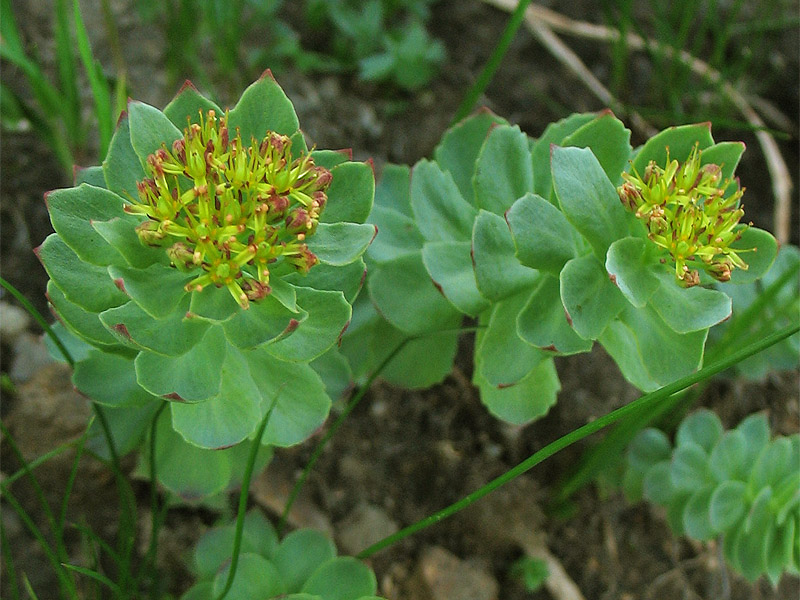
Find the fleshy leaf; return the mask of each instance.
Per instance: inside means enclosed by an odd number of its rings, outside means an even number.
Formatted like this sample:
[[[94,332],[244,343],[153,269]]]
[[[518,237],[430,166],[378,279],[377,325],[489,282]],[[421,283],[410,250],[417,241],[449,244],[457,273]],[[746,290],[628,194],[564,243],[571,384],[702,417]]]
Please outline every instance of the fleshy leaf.
[[[410,176],[411,171],[408,166],[388,163],[383,168],[380,179],[375,188],[374,208],[380,208],[393,210],[413,220],[410,199]]]
[[[288,534],[282,541],[273,558],[274,563],[285,579],[288,592],[299,592],[311,574],[322,564],[336,557],[336,548],[332,541],[319,531],[308,529],[301,529]]]
[[[631,155],[630,137],[631,133],[609,110],[601,113],[594,119],[567,136],[556,145],[567,147],[589,148],[597,159],[609,179],[616,185],[621,179],[621,173],[625,170]]]
[[[187,81],[183,86],[179,92],[169,103],[164,109],[163,113],[178,129],[182,130],[187,127],[189,123],[200,123],[200,111],[205,116],[209,110],[214,110],[218,117],[223,115],[224,111],[212,101],[202,96],[194,86]]]
[[[95,187],[106,188],[106,184],[104,174],[101,166],[93,166],[85,168],[75,167],[74,174],[74,186],[78,186],[83,183],[91,185]]]
[[[643,174],[648,163],[653,160],[659,165],[666,165],[668,152],[671,160],[685,161],[696,143],[701,151],[714,143],[711,134],[709,122],[671,127],[650,138],[638,152],[632,162],[632,172]]]
[[[103,221],[123,216],[123,200],[116,194],[104,189],[83,184],[78,187],[56,190],[47,195],[46,199],[54,229],[66,244],[83,260],[94,265],[105,266],[112,264],[124,264],[123,258],[92,226],[91,221]]]
[[[746,439],[740,431],[734,430],[725,433],[717,442],[711,452],[709,464],[712,472],[718,481],[724,481],[728,479],[738,479],[743,481],[746,477],[747,469],[745,458],[747,454]]]
[[[739,521],[744,516],[746,509],[746,486],[742,481],[727,480],[715,488],[710,500],[709,509],[709,517],[712,527],[719,531],[727,530]]]
[[[194,570],[200,578],[213,577],[222,565],[230,559],[235,537],[235,525],[229,525],[220,527],[215,527],[205,533],[194,547]],[[245,517],[241,546],[241,552],[256,553],[270,560],[277,550],[279,542],[275,530],[258,509],[249,510]]]
[[[358,224],[346,222],[329,223],[320,223],[314,235],[308,238],[309,249],[317,256],[321,263],[336,266],[341,266],[351,263],[361,256],[374,238],[377,232],[375,225],[369,224]]]
[[[609,246],[615,241],[628,235],[628,217],[613,185],[590,150],[585,149],[553,147],[552,154],[553,185],[562,211],[567,219],[590,244],[599,258],[604,259]]]
[[[517,333],[517,318],[528,300],[529,293],[523,292],[493,305],[486,329],[480,332],[476,339],[475,352],[476,373],[480,372],[480,377],[486,384],[501,388],[516,384],[548,356],[544,352],[521,339]]]
[[[131,144],[129,117],[123,112],[110,143],[108,152],[102,165],[106,186],[111,191],[125,198],[136,198],[138,194],[137,189],[137,183],[145,178],[145,174],[142,165]]]
[[[320,223],[337,223],[341,222],[364,223],[369,215],[373,205],[373,200],[375,193],[375,185],[374,174],[370,164],[359,162],[347,162],[331,168],[332,180],[327,192],[328,199],[320,219]]]
[[[522,425],[545,415],[556,400],[561,387],[553,360],[549,358],[536,365],[522,380],[511,387],[499,388],[484,381],[476,371],[475,378],[475,383],[480,389],[481,401],[493,415],[507,422],[518,425]]]
[[[710,470],[708,466],[708,456],[702,448],[692,442],[688,442],[675,449],[672,459],[670,474],[673,485],[678,489],[693,492],[704,487],[710,480]]]
[[[140,406],[157,399],[139,386],[136,379],[133,361],[128,358],[106,352],[91,350],[87,359],[76,363],[73,375],[73,381],[77,389],[98,403],[111,407]]]
[[[118,408],[105,407],[104,411],[111,434],[117,455],[121,457],[139,447],[145,432],[149,427],[160,404],[159,400],[140,406],[129,406]],[[87,448],[106,460],[112,460],[105,432],[96,418],[89,427],[89,438],[87,442]]]
[[[463,120],[447,131],[434,151],[435,160],[443,170],[450,173],[463,198],[473,205],[477,207],[472,180],[478,155],[491,128],[499,124],[508,124],[505,120],[488,111],[483,110]]]
[[[413,219],[395,210],[376,205],[370,215],[369,222],[374,224],[378,228],[378,233],[366,252],[369,258],[377,262],[384,262],[406,253],[418,251],[422,246],[424,240]]]
[[[266,347],[266,351],[281,360],[307,362],[321,355],[336,343],[348,323],[352,313],[351,307],[341,292],[298,287],[297,292],[298,305],[308,313],[308,317],[300,321],[294,331],[288,336],[278,340]]]
[[[574,114],[555,123],[551,123],[533,145],[531,150],[533,170],[534,192],[546,200],[550,200],[552,189],[552,178],[550,162],[552,144],[561,145],[565,137],[569,135],[584,125],[596,119],[597,115],[593,113],[584,113],[582,114]]]
[[[125,215],[121,217],[116,217],[106,221],[92,221],[91,225],[106,241],[122,255],[128,265],[142,269],[154,264],[169,264],[169,260],[163,248],[148,247],[142,244],[137,235],[135,228],[141,220],[129,215]]]
[[[441,290],[443,295],[451,302],[456,309],[465,314],[474,317],[489,306],[488,302],[479,292],[476,285],[472,262],[470,255],[471,246],[470,242],[429,242],[424,245],[422,251],[423,262],[431,278]]]
[[[517,318],[517,328],[519,336],[528,343],[548,351],[560,354],[573,354],[589,351],[592,346],[592,341],[582,339],[570,326],[567,320],[564,308],[561,302],[558,278],[548,275],[543,275],[531,294],[525,306]]]
[[[299,129],[299,122],[291,102],[269,72],[266,72],[245,90],[235,107],[230,111],[228,124],[231,131],[239,129],[243,143],[248,144],[252,138],[259,140],[263,139],[268,131],[291,136]]]
[[[473,230],[471,250],[476,282],[480,293],[485,297],[495,302],[532,285],[538,275],[536,271],[520,263],[514,256],[514,243],[508,226],[503,217],[481,209],[476,219]]]
[[[703,150],[700,159],[702,165],[709,164],[715,164],[721,166],[721,178],[724,180],[732,178],[735,170],[745,149],[745,144],[742,142],[720,142]]]
[[[501,216],[519,198],[533,190],[533,168],[528,143],[528,137],[516,126],[500,125],[491,130],[482,147],[476,162],[473,183],[477,206]]]
[[[352,600],[360,597],[373,595],[376,591],[377,585],[374,573],[363,563],[352,557],[344,556],[334,558],[319,566],[308,578],[302,588],[301,592],[319,595],[322,600]]]
[[[220,389],[220,367],[225,359],[227,344],[220,328],[215,326],[209,328],[202,340],[184,354],[177,356],[164,356],[146,351],[140,352],[135,361],[138,384],[153,394],[183,402],[202,401],[217,395]]]
[[[437,329],[457,327],[462,317],[442,295],[431,280],[423,264],[421,252],[401,256],[394,260],[378,266],[371,271],[369,293],[378,310],[391,324],[410,335],[422,334]]]
[[[67,300],[62,292],[51,279],[47,285],[47,296],[49,301],[58,314],[59,318],[71,332],[93,345],[106,349],[121,348],[119,340],[108,331],[100,320],[98,314],[89,312]]]
[[[117,281],[126,294],[141,308],[156,319],[164,318],[174,311],[187,294],[183,286],[195,275],[180,272],[176,269],[159,264],[155,264],[145,269],[138,269],[127,267],[119,267],[109,266],[108,271],[109,276]]]
[[[334,401],[341,398],[352,389],[354,380],[352,371],[347,360],[337,347],[333,347],[309,363],[312,368],[320,377],[324,385],[327,394]]]
[[[311,155],[314,160],[315,165],[323,167],[329,170],[338,165],[346,162],[351,159],[351,152],[347,150],[312,150]]]
[[[751,282],[765,275],[777,256],[777,242],[773,236],[766,231],[754,227],[750,227],[741,233],[741,238],[729,246],[736,250],[745,250],[756,248],[753,252],[741,252],[740,256],[748,266],[748,270],[732,269],[730,284],[741,284]]]
[[[331,401],[320,378],[309,365],[302,363],[284,362],[273,357],[261,347],[246,353],[250,374],[263,399],[263,411],[273,408],[261,443],[285,447],[302,442],[318,428],[328,416]]]
[[[609,248],[606,258],[605,266],[612,280],[631,304],[638,308],[643,308],[661,283],[656,276],[647,251],[647,241],[637,237],[625,237],[613,243]]]
[[[237,569],[232,585],[227,595],[230,600],[240,600],[262,598],[272,598],[286,593],[287,588],[282,576],[284,574],[270,561],[254,553],[242,553],[239,558]],[[215,577],[213,587],[213,597],[218,599],[225,587],[231,565],[227,564]]]
[[[689,536],[702,541],[707,541],[713,539],[717,532],[710,520],[709,513],[709,507],[714,489],[711,485],[694,492],[687,503],[684,510],[683,519],[684,531]]]
[[[683,288],[676,281],[673,273],[662,271],[659,275],[661,283],[650,298],[649,303],[656,311],[670,328],[679,333],[688,333],[709,328],[730,317],[731,313],[731,299],[726,295],[719,291],[698,286]]]
[[[239,443],[251,434],[257,428],[265,413],[262,409],[262,397],[259,389],[251,377],[251,373],[244,355],[231,345],[227,345],[224,361],[216,368],[220,370],[220,390],[218,396],[192,404],[176,402],[170,404],[173,426],[188,442],[204,448],[224,448]]]
[[[188,311],[193,319],[202,320],[219,323],[227,321],[235,315],[241,308],[226,288],[220,288],[213,286],[206,286],[201,292],[196,291],[191,293],[191,299]]]
[[[201,340],[209,324],[197,319],[184,319],[190,298],[186,298],[178,309],[163,319],[155,319],[133,302],[129,302],[119,307],[107,310],[100,314],[100,319],[109,330],[124,342],[131,342],[145,349],[170,356],[177,356],[186,352]]]
[[[565,263],[576,255],[579,242],[574,228],[567,220],[561,211],[541,197],[533,194],[527,194],[515,202],[506,214],[506,218],[513,237],[517,257],[522,264],[535,269],[545,270],[557,276]]]
[[[145,164],[147,157],[163,146],[170,149],[174,141],[182,137],[182,132],[163,113],[153,106],[137,101],[130,101],[128,105],[131,144],[141,163]]]
[[[560,297],[571,325],[578,335],[587,340],[597,339],[609,324],[625,306],[626,302],[624,297],[610,281],[607,273],[595,255],[590,254],[568,261],[560,273]]]
[[[248,310],[239,310],[233,317],[222,324],[225,335],[231,343],[241,349],[249,349],[274,340],[283,336],[292,335],[298,324],[304,321],[308,314],[304,311],[297,313],[292,312],[271,295],[256,302],[251,302]]]
[[[284,281],[291,283],[293,287],[309,287],[320,290],[342,291],[349,302],[353,302],[359,293],[366,277],[366,265],[361,257],[352,263],[339,267],[322,264],[317,265],[305,275],[298,273],[284,277]]]
[[[423,159],[414,166],[411,179],[411,203],[417,225],[425,238],[430,241],[465,241],[471,239],[473,223],[477,210],[462,197],[450,174],[442,171],[435,163]]]
[[[678,428],[676,435],[676,444],[679,446],[690,442],[694,443],[703,448],[706,453],[710,453],[720,438],[724,429],[720,420],[715,413],[708,410],[700,410],[691,414],[683,420]]]
[[[57,234],[50,234],[38,249],[39,256],[53,282],[59,287],[66,299],[87,311],[97,313],[124,304],[129,300],[128,296],[117,288],[105,268],[82,261],[64,242]]]

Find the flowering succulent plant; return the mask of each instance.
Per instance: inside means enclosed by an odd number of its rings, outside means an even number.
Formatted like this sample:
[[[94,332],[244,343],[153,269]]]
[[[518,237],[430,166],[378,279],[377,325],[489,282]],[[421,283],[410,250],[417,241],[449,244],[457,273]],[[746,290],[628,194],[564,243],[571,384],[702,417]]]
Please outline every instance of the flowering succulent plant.
[[[123,450],[132,448],[161,400],[169,400],[169,429],[161,436],[162,456],[205,453],[220,475],[184,485],[190,477],[175,471],[173,484],[192,496],[223,488],[235,470],[225,453],[209,450],[233,446],[252,435],[266,414],[271,413],[262,444],[284,446],[302,441],[325,419],[331,402],[322,379],[309,364],[334,346],[351,318],[351,304],[360,289],[365,267],[360,257],[375,235],[375,226],[364,223],[372,207],[374,180],[370,164],[350,162],[345,152],[307,150],[292,104],[268,73],[246,90],[234,109],[223,111],[187,84],[163,112],[140,102],[131,102],[119,124],[104,164],[77,172],[76,187],[50,192],[47,202],[55,231],[37,251],[51,279],[47,290],[52,307],[67,330],[88,345],[74,372],[75,387],[111,409],[111,425]]]

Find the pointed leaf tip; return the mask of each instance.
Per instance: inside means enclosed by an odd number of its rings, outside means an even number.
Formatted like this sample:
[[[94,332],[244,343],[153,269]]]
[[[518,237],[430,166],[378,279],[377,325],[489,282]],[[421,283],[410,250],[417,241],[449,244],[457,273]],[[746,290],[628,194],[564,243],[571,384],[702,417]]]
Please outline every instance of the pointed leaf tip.
[[[176,96],[179,95],[188,89],[195,91],[198,91],[196,87],[192,82],[191,80],[187,79],[186,79],[181,87],[178,91],[176,95]]]
[[[271,69],[268,68],[263,71],[258,80],[260,81],[268,77],[277,83],[277,81],[274,76],[271,70]]]

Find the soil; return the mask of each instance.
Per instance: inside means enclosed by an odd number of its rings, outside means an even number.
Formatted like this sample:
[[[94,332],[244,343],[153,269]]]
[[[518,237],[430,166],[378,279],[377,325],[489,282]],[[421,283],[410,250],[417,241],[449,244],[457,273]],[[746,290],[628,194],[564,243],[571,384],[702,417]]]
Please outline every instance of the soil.
[[[443,384],[424,391],[407,391],[379,383],[367,395],[333,439],[305,486],[298,521],[311,520],[333,531],[340,543],[351,537],[366,504],[392,526],[405,526],[465,496],[561,435],[638,397],[603,351],[556,361],[563,388],[556,406],[544,418],[524,428],[507,427],[487,413],[470,384],[471,360],[466,339],[453,373]],[[551,510],[558,483],[579,459],[588,442],[567,449],[470,508],[378,554],[369,561],[378,576],[379,592],[394,600],[440,598],[422,583],[429,548],[442,548],[497,583],[498,597],[510,600],[554,598],[549,591],[528,592],[510,574],[511,564],[534,542],[548,549],[587,599],[681,598],[780,599],[798,597],[799,579],[787,576],[776,590],[762,580],[753,586],[725,568],[715,544],[697,544],[670,534],[663,512],[644,504],[630,505],[614,487],[589,485],[578,491],[569,507]],[[385,162],[412,163],[430,154],[503,29],[508,16],[477,1],[444,0],[435,5],[430,28],[446,45],[449,60],[438,77],[419,94],[398,94],[347,75],[311,75],[288,69],[275,75],[295,104],[305,134],[320,148],[352,147],[355,160],[373,159],[378,173]],[[46,147],[30,132],[4,132],[2,143],[2,274],[44,313],[46,275],[31,251],[51,230],[41,194],[71,184]],[[550,122],[576,111],[595,111],[604,108],[525,31],[520,31],[481,103],[535,136]],[[17,381],[16,393],[4,389],[2,416],[28,460],[79,434],[87,412],[85,401],[73,393],[63,366],[51,365],[38,370],[28,382]],[[774,432],[787,434],[799,431],[798,372],[770,374],[763,382],[718,380],[705,391],[698,403],[716,410],[728,428],[754,411],[767,410]],[[118,19],[131,96],[163,107],[172,95],[165,75],[162,33],[139,20],[133,0],[111,2]],[[85,560],[85,543],[77,527],[86,523],[106,539],[113,539],[119,517],[119,503],[112,475],[84,457],[69,505],[66,545],[75,561]],[[218,515],[207,508],[176,507],[169,510],[160,538],[159,560],[165,589],[177,597],[192,583],[186,560],[193,544]],[[5,501],[2,506],[5,545],[19,574],[26,573],[41,600],[58,597],[55,579],[39,548]],[[792,119],[789,137],[780,147],[797,183],[798,79],[797,31],[781,38],[773,52],[785,63],[786,78],[761,93]],[[752,133],[714,128],[715,139],[744,139],[749,147],[738,172],[751,198],[748,215],[760,226],[772,230],[771,186],[763,159]],[[278,452],[266,475],[276,479],[263,498],[252,496],[276,520],[281,494],[307,462],[322,432],[300,446]],[[33,2],[13,2],[26,42],[36,46],[45,63],[54,56],[49,11]],[[52,505],[57,507],[68,480],[70,457],[69,452],[37,469],[38,479]],[[81,2],[98,58],[109,71],[112,64],[97,2]],[[567,40],[599,76],[608,72],[609,50],[592,42]],[[143,482],[135,482],[142,538],[139,550],[143,555],[149,529],[149,490]],[[45,523],[33,487],[22,481],[13,485],[13,492],[39,524]],[[588,1],[558,7],[588,21],[603,22],[603,12]],[[15,359],[24,361],[19,345],[3,338],[2,372],[9,372]],[[2,445],[4,476],[15,472],[19,466],[7,437]],[[4,84],[18,86],[18,75],[4,63]]]

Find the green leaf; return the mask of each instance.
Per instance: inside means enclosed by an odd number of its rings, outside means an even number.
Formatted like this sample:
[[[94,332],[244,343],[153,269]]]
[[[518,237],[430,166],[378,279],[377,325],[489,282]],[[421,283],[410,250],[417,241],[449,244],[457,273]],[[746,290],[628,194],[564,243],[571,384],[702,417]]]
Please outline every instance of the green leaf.
[[[141,406],[157,399],[138,385],[133,361],[126,357],[92,349],[86,360],[76,363],[73,375],[73,382],[76,388],[94,401],[110,407]]]
[[[714,143],[710,132],[711,123],[703,123],[671,127],[650,138],[638,152],[632,162],[632,172],[642,174],[651,159],[663,168],[666,164],[668,155],[671,160],[676,160],[682,163],[687,159],[695,144],[699,144],[699,149],[703,150]]]
[[[597,159],[607,176],[615,185],[621,181],[621,175],[627,166],[631,153],[630,138],[631,132],[609,111],[603,111],[595,118],[564,138],[558,145],[565,147],[589,148]]]
[[[213,587],[213,581],[204,581],[194,585],[184,594],[180,598],[180,600],[214,600]]]
[[[528,301],[529,293],[523,292],[493,305],[486,329],[478,333],[475,345],[475,371],[486,384],[501,388],[515,384],[528,375],[532,369],[547,358],[546,353],[521,339],[517,333],[517,317]]]
[[[125,259],[125,263],[135,268],[143,269],[155,264],[169,265],[169,259],[164,249],[147,246],[141,243],[134,228],[142,221],[138,218],[130,215],[126,215],[122,217],[116,217],[106,221],[92,221],[91,225],[97,233],[119,252],[121,256]]]
[[[434,283],[441,291],[444,296],[459,311],[474,318],[489,306],[488,301],[479,292],[476,284],[472,261],[470,256],[471,246],[470,242],[439,241],[425,243],[422,249],[422,257],[424,265]]]
[[[698,286],[684,288],[679,285],[672,273],[665,270],[658,274],[661,283],[649,299],[650,304],[670,328],[681,334],[707,329],[721,322],[730,317],[732,311],[731,300],[727,295],[719,291]]]
[[[499,125],[491,129],[481,149],[475,165],[473,184],[477,206],[501,216],[519,198],[533,190],[533,170],[527,136],[517,126]]]
[[[716,531],[726,531],[735,525],[745,514],[747,508],[746,485],[740,481],[727,480],[715,488],[710,500],[709,511],[709,517],[711,525]]]
[[[220,371],[220,389],[218,395],[200,402],[190,403],[170,402],[173,428],[185,438],[188,442],[204,448],[224,448],[239,443],[256,430],[265,412],[262,408],[262,396],[258,387],[251,377],[250,369],[244,355],[233,346],[227,345],[224,361],[217,367]]]
[[[410,183],[411,171],[408,166],[388,163],[383,168],[380,179],[375,189],[374,209],[379,208],[393,210],[413,220],[410,199]]]
[[[235,107],[230,111],[228,125],[230,130],[235,131],[238,127],[243,142],[246,146],[253,137],[258,141],[262,140],[268,131],[291,136],[299,129],[299,122],[291,102],[272,76],[271,72],[267,71],[255,82],[245,90]]]
[[[434,151],[435,160],[443,170],[450,173],[460,192],[462,197],[472,205],[477,207],[473,185],[473,176],[478,155],[492,127],[499,124],[508,124],[505,120],[493,114],[487,110],[482,110],[460,122],[445,132],[439,144]]]
[[[526,305],[517,317],[517,327],[518,335],[528,343],[551,352],[565,355],[586,352],[592,348],[592,341],[581,339],[568,323],[560,297],[559,280],[555,277],[548,275],[542,275],[538,284],[531,294]]]
[[[670,476],[671,466],[670,460],[662,460],[647,470],[643,482],[643,495],[650,501],[659,505],[666,506],[670,506],[678,493],[678,491],[674,485]]]
[[[128,296],[115,285],[105,268],[82,261],[64,242],[57,234],[50,234],[38,249],[37,253],[48,274],[64,295],[66,299],[87,311],[95,313],[124,304],[129,300]]]
[[[376,592],[377,584],[374,573],[366,565],[354,558],[349,557],[336,557],[318,567],[309,577],[303,586],[301,591],[306,593],[317,594],[324,600],[351,600],[364,596],[372,595]]]
[[[742,421],[736,428],[745,438],[745,447],[747,451],[747,456],[743,463],[746,467],[747,472],[751,472],[754,465],[759,456],[770,440],[770,429],[766,414],[762,412],[749,416]]]
[[[145,178],[145,173],[141,163],[131,144],[129,119],[127,113],[122,113],[115,132],[111,140],[108,152],[102,166],[107,189],[125,198],[138,198],[137,183]]]
[[[106,183],[102,168],[101,166],[81,167],[76,166],[74,172],[74,186],[76,187],[84,183],[91,185],[94,187],[106,188]]]
[[[435,163],[423,159],[414,166],[411,179],[411,204],[417,226],[427,241],[466,241],[471,239],[473,223],[478,211],[462,197],[450,174],[442,171]]]
[[[533,268],[547,271],[557,276],[565,263],[576,255],[580,242],[575,230],[560,210],[539,196],[531,194],[527,194],[515,202],[506,214],[506,219],[512,234],[516,250],[516,256],[523,265]]]
[[[685,444],[693,443],[699,446],[707,453],[711,453],[715,446],[722,436],[724,429],[719,417],[711,411],[705,409],[701,409],[693,413],[684,419],[679,426],[676,433],[676,445],[679,447]]]
[[[701,165],[714,164],[721,166],[722,168],[721,176],[723,181],[732,178],[741,157],[745,150],[745,144],[742,142],[720,142],[704,149],[700,157]]]
[[[462,317],[442,295],[431,280],[422,260],[422,252],[402,256],[378,266],[371,271],[369,291],[372,299],[381,315],[394,326],[410,335],[422,334],[432,330],[459,326]]]
[[[514,244],[508,225],[502,217],[481,209],[474,223],[472,238],[472,259],[478,289],[483,296],[493,301],[498,301],[525,288],[530,288],[538,274],[527,266],[521,265],[514,255]]]
[[[110,333],[100,321],[98,314],[89,312],[67,300],[62,291],[51,279],[47,285],[47,294],[48,300],[56,312],[58,317],[71,332],[95,346],[105,349],[122,348],[117,338]]]
[[[124,291],[140,308],[156,319],[165,318],[174,311],[187,294],[183,286],[196,275],[191,273],[183,273],[174,268],[159,264],[155,264],[145,269],[109,266],[108,273],[115,281],[118,287]]]
[[[256,554],[250,553],[242,553],[239,557],[236,573],[231,587],[226,597],[229,600],[250,600],[258,598],[271,598],[286,593],[288,589],[284,580],[285,574],[270,561]],[[215,577],[213,587],[213,597],[218,598],[224,589],[228,578],[231,565],[227,564]]]
[[[232,474],[229,454],[224,450],[210,450],[198,447],[187,442],[173,429],[169,412],[163,411],[158,420],[155,442],[156,442],[155,455],[156,472],[160,483],[183,499],[188,501],[197,500],[222,492],[226,489]],[[232,544],[218,550],[229,558]],[[221,564],[217,564],[214,571],[205,574],[211,576]]]
[[[531,150],[534,179],[534,192],[546,200],[550,200],[552,189],[552,180],[550,160],[552,144],[563,145],[563,139],[582,126],[596,119],[597,115],[593,113],[585,113],[583,114],[574,114],[555,123],[548,125],[541,136],[537,139]]]
[[[397,211],[376,205],[370,215],[369,222],[376,226],[378,232],[373,242],[366,251],[369,258],[377,262],[385,262],[407,253],[418,251],[422,246],[424,240],[413,219]]]
[[[235,534],[234,524],[210,529],[200,539],[194,547],[194,570],[199,578],[213,577],[222,565],[231,558]],[[277,535],[273,527],[258,509],[251,509],[245,516],[241,547],[241,552],[257,554],[270,560],[277,550],[279,543]],[[210,451],[221,454],[227,451]]]
[[[122,257],[92,226],[92,221],[104,221],[117,217],[123,217],[123,200],[116,194],[104,189],[83,184],[78,187],[56,190],[46,196],[46,201],[54,229],[66,244],[83,260],[94,265],[105,266],[112,264],[124,264]]]
[[[329,170],[336,166],[352,159],[352,152],[348,150],[312,150],[311,156],[316,166],[320,166]]]
[[[289,335],[274,342],[265,348],[268,353],[282,360],[306,362],[318,357],[330,348],[338,341],[351,317],[352,309],[341,292],[297,287],[297,303],[308,313],[308,317],[300,321],[295,330]]]
[[[293,284],[288,287],[308,287],[320,290],[342,291],[348,302],[353,302],[359,293],[366,277],[366,265],[361,257],[355,261],[341,267],[322,264],[318,264],[306,274],[294,273],[283,277],[283,281]],[[273,295],[277,289],[273,287]]]
[[[638,308],[643,308],[660,284],[653,268],[656,264],[651,261],[647,246],[647,240],[636,237],[625,237],[614,242],[609,248],[606,258],[605,267],[611,279],[631,304]]]
[[[105,407],[104,411],[116,452],[119,457],[124,456],[139,446],[146,430],[150,427],[154,416],[161,402],[154,401],[141,406],[129,406],[118,408]],[[91,422],[89,429],[89,438],[87,442],[87,448],[105,460],[111,460],[111,454],[109,450],[105,432],[97,419]]]
[[[321,215],[320,222],[325,223],[351,222],[361,224],[365,222],[372,208],[375,191],[375,179],[371,164],[359,162],[347,162],[336,166],[331,169],[332,179],[331,184],[327,191],[328,200]]]
[[[353,262],[361,256],[377,234],[377,228],[371,224],[358,224],[346,222],[341,222],[329,224],[320,223],[316,231],[307,241],[309,248],[317,257],[321,263],[336,266],[342,266]]]
[[[458,346],[459,334],[454,332],[442,333],[433,332],[420,338],[409,341],[382,372],[381,377],[392,384],[412,389],[426,388],[443,381],[451,373]],[[371,342],[371,352],[375,355],[383,358],[407,336],[381,318],[380,325],[376,327]]]
[[[182,138],[182,133],[163,113],[153,106],[137,101],[130,101],[128,105],[131,144],[143,166],[146,162],[147,157],[163,146],[169,150],[175,140]]]
[[[672,448],[668,438],[662,431],[654,428],[648,428],[643,430],[633,438],[628,447],[627,454],[627,460],[630,467],[640,471],[646,471],[657,463],[667,460],[671,457],[672,452]]]
[[[767,542],[765,535],[771,521],[771,513],[769,508],[772,492],[771,488],[764,488],[756,497],[746,518],[742,534],[737,541],[737,554],[742,573],[748,580],[753,581],[766,570]]]
[[[604,260],[609,246],[614,242],[628,235],[628,217],[611,182],[590,150],[585,149],[553,147],[551,160],[554,188],[562,211],[567,219],[590,244],[599,258]]]
[[[250,375],[258,388],[263,401],[265,411],[272,407],[272,412],[261,442],[267,444],[284,447],[300,443],[310,436],[327,418],[331,402],[321,379],[311,367],[303,363],[284,362],[273,357],[261,347],[246,353]]]
[[[578,258],[574,258],[567,262],[560,274],[560,295],[569,323],[579,336],[588,340],[598,339],[610,322],[619,314],[626,304],[625,298],[611,282],[603,266],[592,253]]]
[[[735,284],[749,283],[764,276],[772,265],[777,255],[777,242],[771,234],[763,230],[753,227],[749,227],[741,233],[741,239],[731,244],[731,248],[738,250],[756,249],[750,252],[740,252],[740,256],[748,266],[748,270],[732,269],[730,283]]]
[[[708,486],[694,492],[687,503],[684,510],[683,517],[684,530],[687,535],[701,541],[707,541],[713,539],[718,531],[712,525],[709,516],[709,507],[714,490],[713,486]]]
[[[220,288],[213,286],[207,286],[200,292],[195,291],[191,293],[191,298],[189,306],[189,312],[194,319],[208,321],[214,323],[221,323],[230,319],[242,309],[227,288]]]
[[[771,523],[765,537],[767,538],[766,551],[766,572],[774,588],[777,586],[784,572],[789,570],[789,566],[791,563],[795,534],[794,520],[790,520],[784,527],[778,527],[773,523]]]
[[[232,344],[241,349],[249,349],[293,334],[299,323],[303,322],[308,316],[306,312],[294,313],[270,295],[256,302],[251,302],[248,310],[238,310],[233,317],[222,324],[225,336]]]
[[[769,486],[775,486],[782,478],[796,468],[796,457],[793,457],[791,441],[784,436],[771,441],[762,451],[752,471],[748,484],[749,491],[757,492]]]
[[[175,311],[163,319],[154,319],[133,302],[107,310],[100,314],[100,320],[112,333],[125,343],[132,343],[150,351],[169,356],[177,356],[186,352],[199,342],[208,327],[208,323],[195,319],[184,319],[189,305],[189,298],[186,298]]]
[[[213,102],[201,95],[191,82],[186,81],[177,94],[164,109],[164,114],[178,129],[182,130],[187,127],[191,123],[200,123],[200,113],[202,112],[204,120],[209,110],[214,110],[218,118],[221,117],[225,112]]]
[[[292,532],[283,539],[273,558],[274,563],[284,578],[288,592],[297,592],[304,591],[303,586],[311,575],[321,565],[332,559],[336,556],[336,548],[332,541],[319,531],[308,529],[301,529]]]
[[[135,362],[138,383],[150,393],[182,402],[193,402],[205,400],[219,395],[221,374],[220,368],[225,358],[227,345],[220,327],[211,326],[207,331],[203,339],[187,352],[179,356],[164,356],[151,352],[143,351],[136,357]]]
[[[334,346],[320,356],[309,363],[312,368],[320,377],[323,382],[327,395],[335,401],[343,397],[353,389],[354,383],[354,379],[352,371],[347,360],[337,347]]]
[[[673,485],[679,490],[693,492],[703,487],[710,481],[711,475],[708,463],[708,456],[703,448],[692,442],[687,442],[675,449],[672,459],[670,474]]]
[[[558,376],[552,359],[548,358],[531,369],[527,375],[513,386],[500,388],[485,381],[476,369],[474,376],[474,382],[480,389],[481,401],[493,415],[507,422],[517,425],[523,425],[545,415],[557,399],[557,395],[561,388]]]
[[[678,334],[671,330],[650,306],[638,310],[629,304],[603,333],[599,340],[619,365],[625,377],[635,385],[646,391],[657,388],[695,371],[701,365],[707,330],[684,334]]]
[[[747,440],[740,430],[732,430],[724,433],[714,446],[711,452],[709,464],[712,472],[718,481],[725,481],[731,479],[745,481],[748,473],[745,461],[747,454]]]

